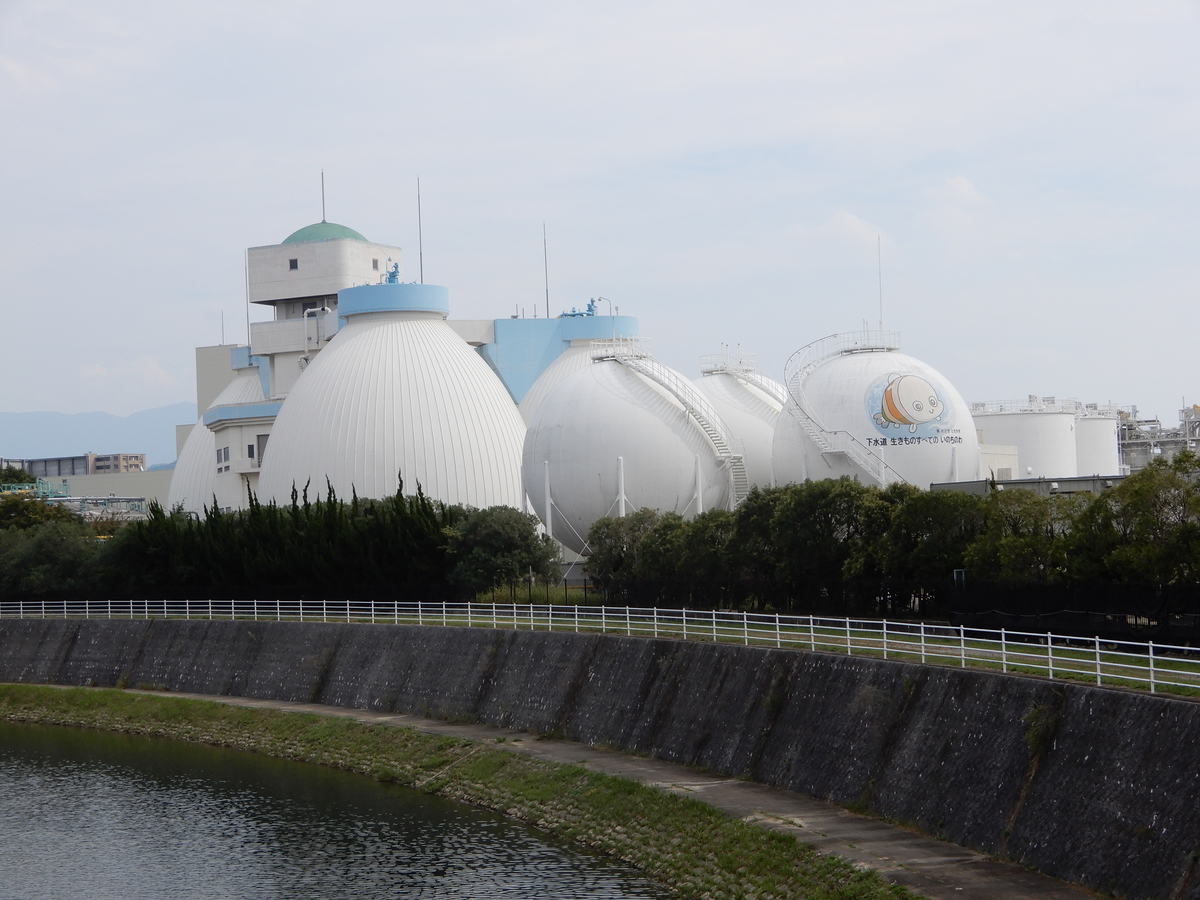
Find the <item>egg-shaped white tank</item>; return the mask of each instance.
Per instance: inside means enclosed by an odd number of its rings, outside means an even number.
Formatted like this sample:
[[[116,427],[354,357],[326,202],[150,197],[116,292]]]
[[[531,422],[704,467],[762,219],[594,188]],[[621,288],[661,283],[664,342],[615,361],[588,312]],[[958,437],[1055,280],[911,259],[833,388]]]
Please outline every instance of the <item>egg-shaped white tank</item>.
[[[957,390],[940,373],[922,362],[899,352],[899,334],[873,332],[830,336],[799,351],[790,362],[786,376],[789,396],[774,433],[773,468],[776,485],[848,476],[879,486],[901,481],[926,489],[932,483],[976,480],[979,475],[979,444],[970,410]]]
[[[215,435],[204,423],[202,414],[190,431],[175,466],[168,491],[167,508],[172,509],[177,506],[188,512],[202,513],[206,506],[212,506],[215,491],[216,459]],[[216,398],[209,408],[230,404],[260,402],[265,398],[257,368],[244,369]]]
[[[680,397],[715,421],[722,443],[726,432],[712,408],[684,376],[644,356],[631,365],[611,358],[598,360],[564,378],[544,399],[525,437],[523,464],[526,491],[535,512],[546,522],[553,537],[575,552],[583,552],[588,531],[597,518],[620,515],[623,484],[625,512],[646,508],[679,513],[689,518],[704,510],[729,506],[731,483],[729,465],[695,416],[688,411]],[[552,506],[547,516],[546,488],[548,479]]]
[[[733,452],[742,454],[750,486],[768,487],[772,485],[772,450],[774,431],[786,398],[786,392],[782,385],[759,372],[745,357],[733,359],[723,355],[702,358],[702,376],[694,382],[710,401],[729,430]]]
[[[1107,476],[1120,474],[1120,467],[1118,433],[1119,421],[1116,417],[1104,416],[1080,416],[1076,422],[1077,474],[1082,476],[1095,475]]]
[[[523,397],[519,405],[520,413],[526,425],[532,422],[542,403],[549,394],[561,381],[574,372],[591,364],[591,340],[572,340],[567,349],[540,374]]]
[[[350,288],[339,292],[339,313],[347,322],[305,370],[285,400],[272,429],[269,448],[264,455],[258,490],[261,501],[289,502],[293,485],[300,491],[308,484],[310,494],[325,494],[327,479],[340,496],[379,498],[395,493],[401,476],[405,493],[414,494],[419,486],[434,500],[483,508],[495,505],[523,506],[520,465],[524,426],[514,403],[489,366],[443,321],[448,310],[448,290],[434,285],[387,283]]]
[[[984,443],[991,444],[1015,445],[1017,449],[1019,471],[1013,474],[1017,478],[1064,478],[1079,475],[1076,436],[1076,416],[1074,412],[1055,411],[983,412],[976,411],[975,416],[976,427],[983,433]]]

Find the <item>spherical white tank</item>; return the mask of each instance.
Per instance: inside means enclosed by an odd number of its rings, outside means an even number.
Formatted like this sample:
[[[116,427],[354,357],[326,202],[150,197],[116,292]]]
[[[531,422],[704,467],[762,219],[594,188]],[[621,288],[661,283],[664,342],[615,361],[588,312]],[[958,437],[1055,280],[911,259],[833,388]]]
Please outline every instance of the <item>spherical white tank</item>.
[[[523,459],[525,487],[535,512],[549,523],[552,536],[576,552],[583,552],[588,529],[601,517],[620,514],[620,485],[623,481],[626,512],[645,507],[692,517],[699,511],[728,506],[730,483],[727,467],[719,460],[711,440],[670,390],[614,359],[598,361],[565,377],[544,399],[526,434]],[[656,363],[649,363],[675,381],[677,389],[696,392],[685,377]],[[547,473],[553,506],[547,516],[546,489]],[[695,393],[695,399],[706,406],[702,397]]]
[[[1015,478],[1064,478],[1079,475],[1076,436],[1076,415],[1072,412],[975,412],[976,427],[983,433],[983,441],[987,444],[1015,445],[1017,449],[1019,471],[1014,473]]]
[[[774,432],[773,467],[776,484],[849,476],[877,486],[901,480],[925,489],[932,483],[977,480],[979,473],[979,446],[970,410],[956,389],[935,369],[896,350],[879,348],[838,352],[791,380],[791,393]]]
[[[772,448],[774,432],[786,395],[782,385],[756,372],[739,372],[732,369],[722,369],[715,371],[707,372],[694,382],[710,401],[729,430],[734,451],[743,454],[748,479],[751,486],[768,487],[772,485]]]
[[[341,496],[384,497],[394,493],[402,476],[405,493],[415,493],[418,485],[434,500],[483,508],[495,505],[523,506],[519,461],[525,427],[507,391],[485,362],[444,323],[449,294],[443,286],[387,283],[356,287],[339,292],[339,313],[348,322],[298,379],[275,420],[259,481],[259,499],[288,503],[293,485],[319,495],[326,491],[326,478]]]
[[[178,506],[188,512],[201,513],[213,503],[216,477],[215,436],[204,424],[202,415],[191,429],[177,460],[168,491],[167,508],[172,509]],[[261,402],[264,398],[257,367],[242,371],[218,396],[208,408],[231,404]]]
[[[1082,476],[1095,475],[1116,475],[1120,473],[1120,465],[1118,435],[1119,422],[1117,418],[1104,416],[1081,416],[1076,421],[1076,429],[1077,473]]]
[[[569,347],[540,374],[523,397],[519,405],[520,413],[526,425],[532,422],[542,403],[549,394],[561,381],[574,372],[591,364],[591,340],[572,340]]]

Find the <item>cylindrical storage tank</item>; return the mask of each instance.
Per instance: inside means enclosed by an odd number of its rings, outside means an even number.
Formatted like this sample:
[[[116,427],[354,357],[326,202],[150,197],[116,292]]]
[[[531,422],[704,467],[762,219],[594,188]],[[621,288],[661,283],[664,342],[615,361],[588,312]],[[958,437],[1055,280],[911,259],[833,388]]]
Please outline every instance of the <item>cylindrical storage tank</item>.
[[[574,372],[591,364],[590,352],[592,340],[572,340],[569,347],[541,373],[522,398],[518,408],[526,425],[532,422],[542,403],[549,394],[561,381]]]
[[[621,487],[623,483],[626,513],[642,507],[679,513],[689,518],[702,511],[729,505],[730,475],[709,437],[672,391],[616,359],[598,360],[566,377],[544,399],[526,434],[523,461],[524,484],[535,513],[542,517],[553,537],[575,552],[583,552],[588,531],[598,518],[621,514]],[[675,382],[675,390],[692,391],[692,398],[702,406],[708,405],[684,376],[648,359],[642,362]],[[547,514],[547,481],[553,506]]]
[[[189,433],[175,466],[168,491],[167,508],[172,509],[178,506],[187,512],[202,513],[205,508],[213,504],[216,478],[215,436],[204,423],[202,414]],[[249,368],[233,380],[218,396],[208,409],[229,404],[259,402],[265,398],[257,368]]]
[[[1023,411],[1019,412],[975,412],[976,427],[982,432],[984,444],[1016,445],[1017,449],[1019,471],[1013,474],[1017,478],[1068,478],[1079,474],[1077,455],[1076,428],[1076,416],[1073,412],[1051,411]]]
[[[434,500],[483,508],[495,505],[523,506],[519,464],[525,427],[507,391],[485,362],[443,321],[448,311],[448,289],[428,284],[384,284],[354,287],[339,292],[339,314],[347,323],[299,377],[275,420],[259,481],[259,499],[288,503],[293,486],[321,495],[328,480],[341,497],[350,497],[352,488],[360,497],[379,498],[395,493],[401,476],[405,493],[414,494],[419,486]]]
[[[776,485],[844,476],[879,485],[902,481],[927,489],[930,484],[974,480],[979,477],[979,444],[970,410],[956,389],[935,369],[886,345],[875,349],[866,340],[853,349],[835,350],[789,379],[789,396],[774,433],[773,466]]]
[[[1076,421],[1075,435],[1077,458],[1077,474],[1081,476],[1098,475],[1105,476],[1116,475],[1120,473],[1118,434],[1119,421],[1116,417],[1102,416],[1081,416]]]
[[[772,447],[775,428],[786,397],[783,386],[760,373],[750,370],[740,371],[733,367],[720,367],[705,373],[694,382],[713,405],[728,429],[734,452],[742,454],[750,486],[765,487],[772,486]]]

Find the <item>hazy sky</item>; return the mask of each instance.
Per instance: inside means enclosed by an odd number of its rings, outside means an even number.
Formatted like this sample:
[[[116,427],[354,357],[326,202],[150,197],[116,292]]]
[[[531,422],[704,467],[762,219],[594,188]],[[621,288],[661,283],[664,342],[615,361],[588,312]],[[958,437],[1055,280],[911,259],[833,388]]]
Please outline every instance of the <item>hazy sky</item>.
[[[699,355],[738,343],[778,378],[789,354],[807,342],[878,318],[877,238],[881,242],[885,325],[902,330],[905,350],[942,371],[968,400],[1046,395],[1134,405],[1174,423],[1181,396],[1200,403],[1196,308],[1200,295],[1200,6],[1195,2],[792,2],[422,3],[41,3],[0,1],[0,367],[1,409],[128,412],[194,397],[192,347],[219,342],[222,310],[228,341],[245,339],[243,248],[273,243],[320,217],[319,170],[327,172],[328,218],[405,249],[406,275],[416,278],[415,177],[422,181],[426,280],[449,285],[454,318],[504,317],[520,306],[543,313],[541,222],[547,221],[552,312],[602,294],[640,322],[661,360],[695,376]]]

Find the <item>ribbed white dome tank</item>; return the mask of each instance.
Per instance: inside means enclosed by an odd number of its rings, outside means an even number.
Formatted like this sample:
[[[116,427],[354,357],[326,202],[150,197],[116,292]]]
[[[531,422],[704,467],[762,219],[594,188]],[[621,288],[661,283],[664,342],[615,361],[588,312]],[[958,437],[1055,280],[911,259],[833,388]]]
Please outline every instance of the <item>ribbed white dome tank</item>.
[[[443,502],[484,508],[495,505],[524,506],[519,470],[525,426],[507,391],[489,367],[444,321],[448,308],[448,290],[442,286],[411,284],[381,284],[355,287],[339,292],[339,313],[348,322],[302,374],[287,397],[274,424],[259,481],[259,500],[289,503],[293,486],[323,496],[327,479],[341,496],[349,498],[352,488],[362,497],[379,498],[396,493],[399,475],[403,476],[405,493],[415,493],[418,483],[427,495]]]
[[[777,424],[773,444],[773,468],[776,485],[848,475],[878,485],[903,481],[927,490],[931,483],[977,480],[980,456],[976,429],[968,406],[950,382],[933,368],[898,351],[899,335],[895,332],[864,332],[832,335],[799,350],[789,361],[785,378],[789,397]]]
[[[216,468],[215,453],[215,434],[204,425],[202,416],[192,428],[179,455],[168,490],[167,509],[174,509],[177,505],[187,512],[203,513],[205,507],[213,504]],[[261,402],[264,398],[257,367],[243,370],[218,396],[208,409],[227,404]]]
[[[734,451],[743,454],[749,485],[766,488],[772,485],[772,449],[775,426],[786,399],[784,386],[758,371],[751,356],[744,354],[732,355],[724,353],[701,357],[702,376],[694,382],[712,404],[730,431]]]
[[[544,398],[526,436],[523,461],[524,484],[534,511],[546,521],[546,485],[548,480],[553,504],[549,515],[552,535],[570,549],[582,553],[589,528],[598,518],[620,514],[620,486],[623,480],[626,513],[643,507],[676,512],[690,518],[701,511],[730,505],[731,480],[727,460],[721,458],[712,440],[679,398],[682,394],[691,406],[705,410],[725,441],[726,429],[699,391],[682,375],[643,355],[635,360],[600,359],[567,376]],[[600,349],[593,352],[602,358],[606,352]]]

